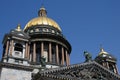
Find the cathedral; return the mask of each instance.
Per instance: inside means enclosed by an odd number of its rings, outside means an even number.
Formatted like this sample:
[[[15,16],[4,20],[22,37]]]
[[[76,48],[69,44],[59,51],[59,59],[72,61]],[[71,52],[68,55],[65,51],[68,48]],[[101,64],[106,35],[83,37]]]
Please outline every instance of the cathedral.
[[[0,64],[0,80],[120,80],[120,76],[118,70],[116,62],[117,61],[115,57],[114,57],[103,49],[104,48],[101,48],[99,53],[94,60],[93,58],[92,60],[90,53],[86,51],[84,53],[86,61],[78,64],[70,64],[70,56],[72,48],[69,42],[62,33],[62,31],[59,25],[52,19],[47,16],[47,12],[45,8],[42,6],[38,12],[38,17],[31,19],[26,25],[22,31],[21,26],[19,23],[16,28],[17,29],[11,29],[9,33],[5,34],[5,35],[2,42],[3,46],[2,58]]]

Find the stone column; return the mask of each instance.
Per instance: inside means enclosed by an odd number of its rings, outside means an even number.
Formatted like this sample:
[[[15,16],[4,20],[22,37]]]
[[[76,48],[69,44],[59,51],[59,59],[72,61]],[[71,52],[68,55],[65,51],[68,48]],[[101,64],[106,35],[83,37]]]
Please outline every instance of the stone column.
[[[41,57],[44,56],[44,44],[45,43],[41,42]]]
[[[11,44],[10,51],[10,56],[12,56],[14,44],[14,42],[15,41],[11,40]]]
[[[70,65],[70,55],[68,54],[67,53],[68,57],[68,65]]]
[[[102,63],[102,67],[103,66],[106,64]]]
[[[30,45],[28,45],[27,56],[28,59],[30,59]]]
[[[49,62],[52,62],[52,58],[51,53],[52,55],[51,45],[51,41],[49,44]]]
[[[8,54],[9,45],[9,41],[7,41],[6,45],[5,56],[9,55]]]
[[[59,64],[59,60],[58,53],[59,52],[58,49],[58,44],[56,44],[56,63]]]
[[[116,74],[119,74],[118,69],[116,65],[116,63],[114,66],[116,70]]]
[[[62,46],[62,65],[64,65],[64,48]]]
[[[34,43],[33,46],[33,62],[36,62],[36,43]]]
[[[113,69],[114,73],[118,74],[117,73],[115,66],[115,65],[112,64]]]
[[[68,67],[68,54],[67,50],[65,50],[66,56],[66,64]]]
[[[110,63],[106,62],[106,66],[109,70],[109,64]]]
[[[28,52],[28,43],[26,43],[25,50],[25,58],[29,57],[28,56],[27,54]]]

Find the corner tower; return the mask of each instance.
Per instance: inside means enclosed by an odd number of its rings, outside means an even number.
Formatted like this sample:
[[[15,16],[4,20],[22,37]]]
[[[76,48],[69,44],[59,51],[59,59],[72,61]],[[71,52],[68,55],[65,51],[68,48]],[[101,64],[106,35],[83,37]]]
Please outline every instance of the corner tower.
[[[2,62],[16,64],[28,65],[29,61],[28,56],[27,58],[28,53],[27,52],[27,48],[26,50],[28,43],[29,45],[29,37],[30,39],[29,35],[28,35],[25,33],[24,32],[21,28],[20,24],[19,23],[16,29],[12,29],[8,34],[5,34],[4,38],[2,44],[3,42],[3,51]]]
[[[70,65],[70,60],[69,56],[71,51],[71,46],[67,40],[65,38],[62,33],[62,31],[60,27],[55,21],[50,18],[47,17],[47,12],[45,8],[43,6],[38,12],[38,17],[35,18],[29,21],[26,25],[24,29],[24,32],[28,34],[30,37],[30,52],[29,54],[30,62],[34,64],[40,64],[41,60],[41,57],[45,57],[47,65],[45,66],[51,67],[49,66],[54,67],[50,65],[52,65],[56,66],[65,65]]]
[[[101,47],[100,52],[96,58],[95,57],[95,61],[102,65],[104,67],[117,74],[118,74],[118,70],[116,64],[116,60],[117,62],[116,58],[115,58],[111,55],[109,53],[105,52],[103,48],[102,49]]]

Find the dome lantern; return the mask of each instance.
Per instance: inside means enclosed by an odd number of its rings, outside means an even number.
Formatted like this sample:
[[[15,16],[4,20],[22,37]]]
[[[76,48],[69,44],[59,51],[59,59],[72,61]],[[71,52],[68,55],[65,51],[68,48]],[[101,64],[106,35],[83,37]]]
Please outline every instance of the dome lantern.
[[[101,48],[100,47],[100,51],[99,55],[108,55],[108,53],[103,50],[105,49]]]
[[[17,31],[21,31],[21,26],[22,25],[18,24],[16,29]]]
[[[38,16],[41,17],[39,16],[47,17],[47,13],[46,9],[42,6],[38,12]]]

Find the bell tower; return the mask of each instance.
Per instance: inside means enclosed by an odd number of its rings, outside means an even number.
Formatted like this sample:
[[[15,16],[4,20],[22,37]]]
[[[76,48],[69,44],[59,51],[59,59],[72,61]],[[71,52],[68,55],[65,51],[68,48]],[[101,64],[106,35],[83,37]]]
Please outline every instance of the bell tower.
[[[100,52],[96,58],[95,57],[95,61],[102,65],[104,67],[117,74],[118,74],[118,70],[116,64],[116,60],[117,62],[116,58],[115,58],[111,55],[109,53],[105,52],[103,48],[102,49],[101,47]]]
[[[24,33],[21,29],[21,27],[19,23],[17,27],[17,28],[13,30],[9,31],[11,32],[9,33],[4,36],[3,43],[3,53],[2,62],[4,62],[16,64],[23,64],[27,65],[28,63],[28,57],[29,59],[28,54],[28,46],[29,42],[28,44],[29,36]]]

